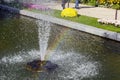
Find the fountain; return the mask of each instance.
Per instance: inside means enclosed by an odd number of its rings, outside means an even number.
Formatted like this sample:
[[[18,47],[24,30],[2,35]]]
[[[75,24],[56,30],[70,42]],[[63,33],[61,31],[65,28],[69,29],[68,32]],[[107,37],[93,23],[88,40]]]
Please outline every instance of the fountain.
[[[15,16],[15,14],[11,14],[7,12],[1,10],[0,13],[0,66],[0,80],[120,80],[120,76],[119,78],[120,72],[120,43],[107,39],[106,39],[89,34],[76,30],[61,26],[62,25],[53,24],[45,21],[33,19],[33,18],[23,16],[19,15]],[[28,64],[29,71],[25,69]]]
[[[26,68],[28,70],[35,72],[36,72],[51,71],[57,68],[58,67],[57,64],[52,63],[51,61],[47,61],[45,58],[46,54],[47,56],[46,52],[47,54],[48,41],[50,33],[50,22],[37,20],[36,22],[38,26],[38,31],[39,33],[38,38],[39,36],[39,41],[40,55],[40,59],[36,60],[31,61],[33,62],[28,62]]]

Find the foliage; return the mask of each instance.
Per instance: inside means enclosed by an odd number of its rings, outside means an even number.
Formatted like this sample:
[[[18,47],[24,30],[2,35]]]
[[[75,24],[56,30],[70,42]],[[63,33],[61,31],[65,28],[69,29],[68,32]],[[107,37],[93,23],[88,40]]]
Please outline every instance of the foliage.
[[[99,0],[99,3],[102,4],[107,4],[105,3],[112,4],[120,4],[120,0]]]
[[[120,9],[120,0],[80,0],[80,3],[87,4],[95,6],[102,5],[106,7],[117,9]],[[72,0],[72,2],[75,2],[75,0]]]
[[[120,0],[99,0],[99,4],[106,5],[108,7],[112,7],[116,9],[120,9]]]

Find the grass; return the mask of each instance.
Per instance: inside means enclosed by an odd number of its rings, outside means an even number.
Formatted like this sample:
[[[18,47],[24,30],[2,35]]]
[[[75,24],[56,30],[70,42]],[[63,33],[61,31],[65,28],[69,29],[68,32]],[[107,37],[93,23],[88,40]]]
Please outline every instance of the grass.
[[[71,17],[61,17],[60,13],[61,15],[61,10],[54,10],[54,14],[52,16],[59,18],[66,19],[64,20],[69,20],[74,22],[81,23],[87,25],[88,25],[99,28],[106,30],[107,30],[120,33],[120,27],[117,27],[113,25],[109,25],[103,24],[97,22],[97,18],[95,18],[87,16],[82,15],[75,17],[69,18]],[[39,13],[41,13],[41,11],[35,10],[31,10],[31,11]],[[29,9],[28,8],[28,10],[29,10]]]

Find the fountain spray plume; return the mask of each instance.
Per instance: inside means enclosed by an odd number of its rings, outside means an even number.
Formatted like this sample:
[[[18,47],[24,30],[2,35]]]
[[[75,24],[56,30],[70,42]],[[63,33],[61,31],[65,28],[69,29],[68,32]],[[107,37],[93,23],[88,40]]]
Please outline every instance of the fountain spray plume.
[[[30,71],[36,72],[51,71],[55,70],[58,66],[58,65],[51,62],[52,61],[45,60],[45,57],[47,54],[46,55],[47,51],[48,44],[50,29],[50,22],[46,21],[42,21],[38,20],[36,22],[38,26],[38,30],[39,34],[38,36],[39,40],[40,56],[40,60],[33,60],[32,62],[28,62],[26,66],[26,69]]]
[[[39,35],[38,36],[39,40],[39,44],[40,54],[41,61],[44,61],[45,59],[46,52],[47,50],[49,37],[50,31],[50,22],[46,21],[43,21],[37,20],[38,28]]]
[[[47,51],[48,43],[50,31],[50,24],[51,26],[50,22],[41,20],[42,21],[38,20],[37,21],[39,35],[38,39],[39,37],[39,42],[40,56],[41,61],[45,61],[45,57],[47,54],[46,55]],[[37,4],[38,5],[37,9],[39,6],[40,11],[46,13],[48,14],[46,15],[52,15],[53,14],[53,10],[52,10],[48,7],[53,4],[54,3],[56,3],[52,0],[35,0],[31,3]]]

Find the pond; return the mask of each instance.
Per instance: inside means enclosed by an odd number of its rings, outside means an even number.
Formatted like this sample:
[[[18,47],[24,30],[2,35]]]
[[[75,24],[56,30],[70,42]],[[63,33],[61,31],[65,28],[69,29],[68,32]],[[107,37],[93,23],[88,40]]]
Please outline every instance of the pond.
[[[39,31],[41,29],[42,25],[38,25],[38,22],[43,24],[46,23],[45,21],[32,19],[31,18],[15,14],[11,14],[5,11],[0,11],[0,80],[120,80],[120,43],[107,39],[106,39],[89,34],[76,30],[68,28],[64,26],[59,25],[50,23],[49,22],[50,26],[49,32]],[[40,50],[39,46],[44,45],[45,43],[47,51],[46,55],[47,57],[46,59],[58,65],[58,68],[51,72],[41,72],[39,73],[35,72],[27,71],[25,67],[26,63],[35,59],[40,59]],[[42,33],[48,33],[47,36],[47,42],[46,39]],[[40,32],[43,36],[42,40],[40,35],[39,37],[39,34]],[[44,44],[40,44],[40,39],[41,39],[41,41],[45,42]]]

